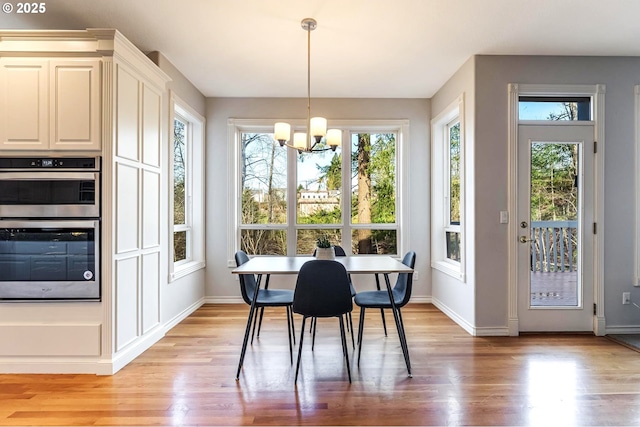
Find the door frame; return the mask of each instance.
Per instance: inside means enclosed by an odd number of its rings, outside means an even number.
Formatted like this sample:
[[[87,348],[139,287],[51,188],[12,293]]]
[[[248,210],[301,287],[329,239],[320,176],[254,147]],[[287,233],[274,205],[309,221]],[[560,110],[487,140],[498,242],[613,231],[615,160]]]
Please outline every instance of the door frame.
[[[508,115],[509,207],[510,217],[508,235],[508,329],[510,337],[519,335],[517,268],[519,237],[518,222],[515,217],[517,212],[518,158],[519,152],[518,135],[519,115],[519,96],[588,96],[592,98],[593,123],[597,149],[595,157],[594,218],[594,222],[599,225],[594,236],[594,264],[593,268],[594,280],[594,301],[596,309],[594,314],[593,331],[595,335],[601,336],[605,334],[604,299],[604,255],[603,251],[604,233],[604,159],[605,146],[604,129],[604,106],[605,86],[601,84],[591,85],[550,85],[509,83],[508,88]]]

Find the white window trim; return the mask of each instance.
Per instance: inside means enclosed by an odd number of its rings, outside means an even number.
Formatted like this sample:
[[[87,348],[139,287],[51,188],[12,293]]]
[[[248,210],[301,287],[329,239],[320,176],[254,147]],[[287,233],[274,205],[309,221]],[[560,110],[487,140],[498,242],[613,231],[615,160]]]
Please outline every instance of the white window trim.
[[[431,153],[432,163],[432,177],[431,202],[432,208],[431,235],[431,250],[432,256],[431,267],[464,282],[466,281],[466,272],[465,191],[466,184],[465,173],[465,144],[464,95],[460,95],[450,105],[431,121],[432,135]],[[461,183],[460,196],[460,226],[451,226],[449,222],[449,180],[448,176],[449,148],[449,125],[454,121],[460,121],[460,179]],[[460,232],[460,262],[449,259],[446,254],[446,231]],[[442,209],[437,209],[438,205]]]
[[[350,132],[392,132],[397,134],[396,144],[396,184],[397,188],[396,207],[396,224],[392,225],[382,224],[374,224],[376,229],[392,228],[397,230],[397,256],[401,258],[411,247],[409,223],[409,173],[410,157],[409,152],[410,130],[409,120],[330,120],[331,127]],[[233,227],[229,227],[228,232],[227,265],[232,268],[236,266],[234,256],[235,252],[239,249],[240,235],[240,209],[241,195],[238,190],[241,177],[240,161],[241,155],[240,139],[243,132],[254,132],[273,133],[274,119],[236,119],[232,118],[227,121],[228,145],[228,164],[233,165],[229,170],[228,183],[235,190],[229,193],[227,202],[228,210],[228,217],[234,219]],[[330,228],[334,226],[329,224],[313,225],[302,227],[296,227],[288,223],[268,226],[260,225],[260,228],[282,229],[297,228]],[[304,120],[287,119],[282,120],[289,122],[294,127],[303,127],[307,124]],[[287,149],[289,153],[288,162],[295,162],[296,152],[291,149]],[[293,207],[296,198],[289,193],[288,205]],[[288,185],[296,186],[295,175],[290,175]],[[343,136],[343,143],[350,143],[350,138]],[[343,224],[337,227],[350,227],[343,219]],[[288,232],[288,238],[296,238]],[[370,228],[365,224],[359,228]],[[359,226],[350,226],[354,229]]]
[[[205,197],[204,161],[205,157],[205,119],[174,93],[172,91],[170,95],[169,133],[170,137],[169,152],[169,228],[169,283],[204,268],[206,264],[205,255],[205,217],[204,213]],[[189,129],[187,133],[188,141],[187,161],[188,169],[185,173],[189,175],[185,192],[186,212],[186,224],[174,226],[173,175],[174,160],[173,155],[174,146],[173,139],[174,116],[185,120]],[[187,246],[187,259],[174,262],[173,257],[174,231],[190,231]],[[194,179],[199,176],[203,179]]]

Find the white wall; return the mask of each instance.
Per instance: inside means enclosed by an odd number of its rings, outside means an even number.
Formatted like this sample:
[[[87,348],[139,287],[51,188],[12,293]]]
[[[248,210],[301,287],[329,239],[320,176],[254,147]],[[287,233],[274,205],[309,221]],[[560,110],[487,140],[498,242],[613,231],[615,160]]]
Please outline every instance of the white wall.
[[[233,166],[227,164],[228,154],[227,122],[228,118],[245,119],[281,119],[304,118],[306,114],[306,99],[208,98],[207,103],[207,160],[206,164],[207,196],[207,246],[206,295],[210,301],[239,300],[240,294],[238,281],[232,276],[227,257],[227,230],[234,222],[227,217],[229,194],[228,169]],[[431,295],[429,228],[430,221],[429,208],[429,132],[430,102],[424,99],[312,99],[312,113],[332,119],[410,119],[410,164],[409,201],[411,234],[409,245],[417,252],[416,268],[420,274],[418,280],[414,280],[414,296],[426,298]],[[292,280],[273,277],[271,283],[292,286]],[[362,282],[374,288],[375,282],[369,278],[360,278],[356,285]]]

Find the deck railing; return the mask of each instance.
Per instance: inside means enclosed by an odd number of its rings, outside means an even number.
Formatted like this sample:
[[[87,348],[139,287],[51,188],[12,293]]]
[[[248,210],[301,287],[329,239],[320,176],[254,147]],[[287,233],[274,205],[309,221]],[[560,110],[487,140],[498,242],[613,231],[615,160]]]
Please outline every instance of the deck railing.
[[[531,221],[531,272],[566,272],[575,271],[577,256],[577,221]]]

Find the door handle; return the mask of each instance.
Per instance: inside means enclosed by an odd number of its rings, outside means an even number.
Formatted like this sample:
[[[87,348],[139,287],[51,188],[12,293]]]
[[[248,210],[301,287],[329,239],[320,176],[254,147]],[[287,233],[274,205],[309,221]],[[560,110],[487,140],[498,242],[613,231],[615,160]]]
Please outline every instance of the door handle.
[[[525,236],[520,236],[519,241],[522,243],[526,243],[531,241],[534,239],[529,239]]]

